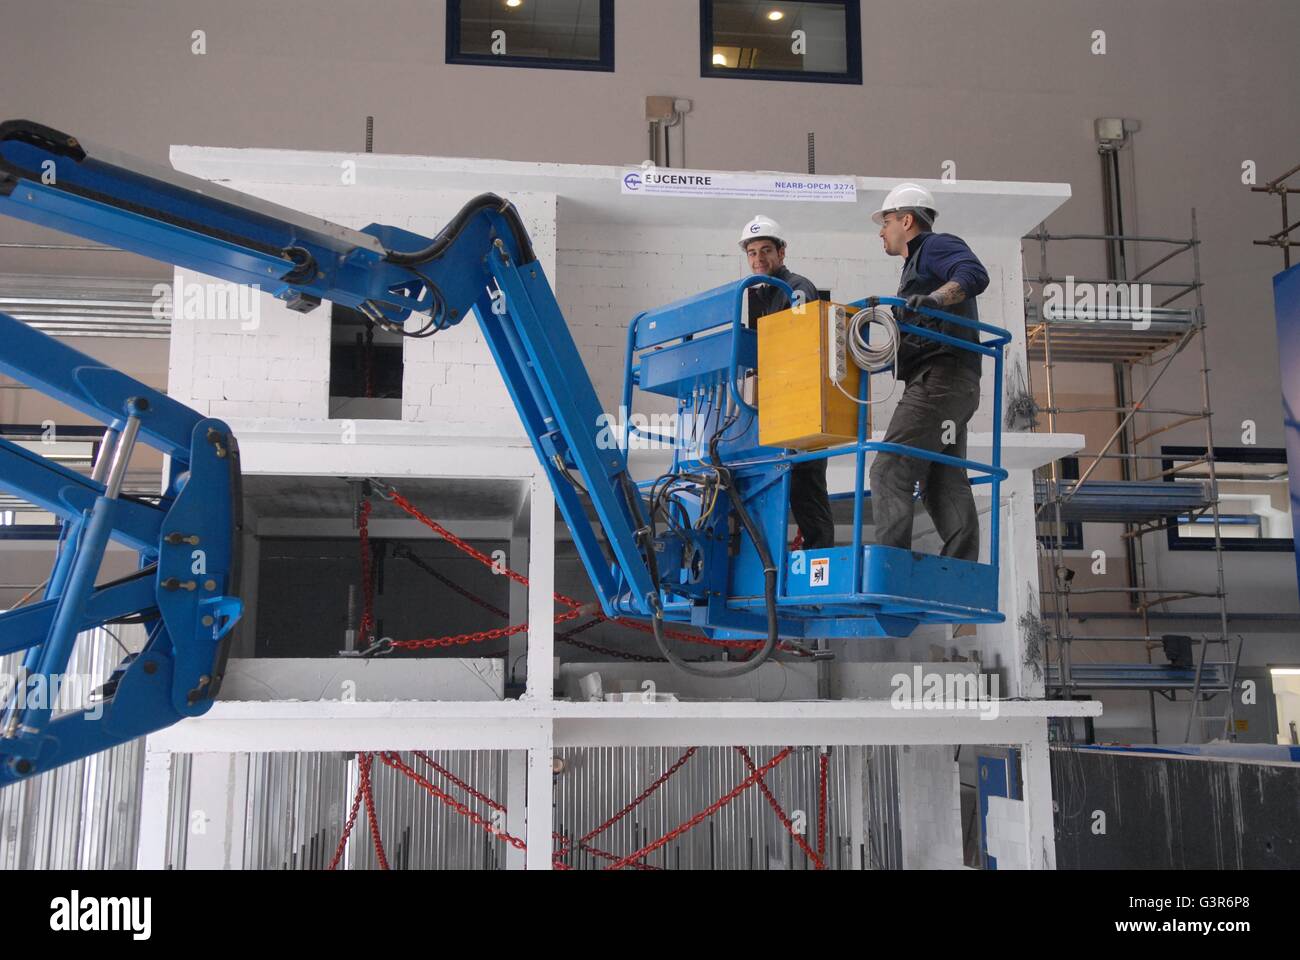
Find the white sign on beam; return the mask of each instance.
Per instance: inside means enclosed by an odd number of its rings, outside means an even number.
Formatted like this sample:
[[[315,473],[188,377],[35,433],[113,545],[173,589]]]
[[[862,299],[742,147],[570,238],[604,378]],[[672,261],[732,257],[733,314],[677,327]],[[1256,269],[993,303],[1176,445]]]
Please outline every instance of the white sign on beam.
[[[749,199],[774,201],[857,202],[857,183],[855,179],[782,174],[737,174],[644,167],[625,170],[622,177],[622,193],[627,196]]]

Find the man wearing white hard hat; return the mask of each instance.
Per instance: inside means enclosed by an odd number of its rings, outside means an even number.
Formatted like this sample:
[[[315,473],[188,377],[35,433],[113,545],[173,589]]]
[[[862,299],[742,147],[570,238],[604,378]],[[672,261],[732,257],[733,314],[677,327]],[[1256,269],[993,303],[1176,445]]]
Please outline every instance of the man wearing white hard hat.
[[[898,320],[961,340],[978,342],[978,331],[914,311],[928,307],[978,322],[976,299],[990,283],[986,269],[964,241],[954,235],[933,232],[938,210],[933,195],[924,187],[909,182],[893,190],[873,218],[887,254],[906,258],[898,296],[907,301],[909,309],[895,309]],[[884,441],[967,459],[967,426],[980,404],[981,355],[914,334],[902,337],[894,376],[906,386]],[[978,562],[980,538],[978,516],[966,471],[897,454],[877,454],[870,472],[873,514],[877,543],[911,550],[915,490],[919,482],[923,503],[943,541],[943,556]]]
[[[794,290],[797,302],[793,305],[783,290],[771,285],[756,286],[749,289],[749,327],[756,330],[760,319],[795,307],[813,303],[821,298],[816,286],[807,278],[794,273],[785,266],[787,243],[784,233],[775,221],[760,214],[744,227],[739,245],[745,253],[752,273],[782,280]],[[835,529],[827,485],[827,460],[798,463],[791,472],[791,509],[802,536],[805,549],[823,549],[835,546]],[[809,323],[818,323],[818,314],[809,310]]]

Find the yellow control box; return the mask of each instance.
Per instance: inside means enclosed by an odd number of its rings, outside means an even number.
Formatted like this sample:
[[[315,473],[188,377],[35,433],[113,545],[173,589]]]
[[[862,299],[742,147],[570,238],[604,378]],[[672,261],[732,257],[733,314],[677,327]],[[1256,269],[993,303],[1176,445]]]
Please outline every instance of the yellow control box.
[[[758,322],[758,402],[761,445],[805,451],[819,450],[857,440],[860,406],[852,399],[858,396],[861,372],[851,360],[844,361],[843,339],[853,311],[838,304],[820,301],[761,318]],[[831,375],[833,358],[843,373],[838,388]]]

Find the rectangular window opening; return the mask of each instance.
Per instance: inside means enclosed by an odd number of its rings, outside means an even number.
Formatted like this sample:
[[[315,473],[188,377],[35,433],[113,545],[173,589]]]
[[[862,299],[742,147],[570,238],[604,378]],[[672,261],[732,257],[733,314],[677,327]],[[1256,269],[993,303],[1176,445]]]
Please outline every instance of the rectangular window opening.
[[[1216,448],[1214,458],[1219,490],[1219,529],[1224,551],[1290,552],[1295,548],[1287,451],[1280,448]],[[1208,507],[1170,518],[1167,523],[1170,550],[1213,550],[1215,537],[1214,511]],[[1162,447],[1163,467],[1167,482],[1185,485],[1199,484],[1207,487],[1211,475],[1204,447]]]
[[[447,63],[532,68],[565,69],[614,72],[614,9],[613,0],[447,0]]]
[[[804,0],[800,3],[777,0],[701,0],[701,38],[702,76],[709,77],[862,84],[861,17],[859,0]]]
[[[403,420],[404,339],[398,334],[386,331],[357,311],[335,304],[331,316],[330,384],[330,420]]]

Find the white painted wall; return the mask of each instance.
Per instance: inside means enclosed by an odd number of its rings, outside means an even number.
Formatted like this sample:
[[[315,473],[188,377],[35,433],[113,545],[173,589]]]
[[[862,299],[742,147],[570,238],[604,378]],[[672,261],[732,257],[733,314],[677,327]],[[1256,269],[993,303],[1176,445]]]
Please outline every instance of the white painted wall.
[[[964,865],[960,801],[960,779],[953,746],[904,746],[899,759],[899,803],[902,837],[903,868],[909,870],[961,869]],[[1020,817],[1020,828],[1023,834],[1024,817]]]
[[[210,416],[248,420],[328,421],[329,415],[330,312],[328,303],[307,316],[294,312],[272,297],[260,297],[260,328],[247,332],[247,318],[190,318],[182,312],[173,325],[170,395]],[[475,319],[471,319],[433,339],[406,341],[402,422],[420,425],[421,433],[438,436],[524,439],[518,418]],[[293,183],[231,180],[229,187],[357,229],[382,222],[432,238],[475,193],[451,190],[409,190],[370,186],[304,187]],[[525,220],[543,266],[555,270],[555,196],[522,194],[511,195]],[[176,284],[220,282],[176,270]]]

